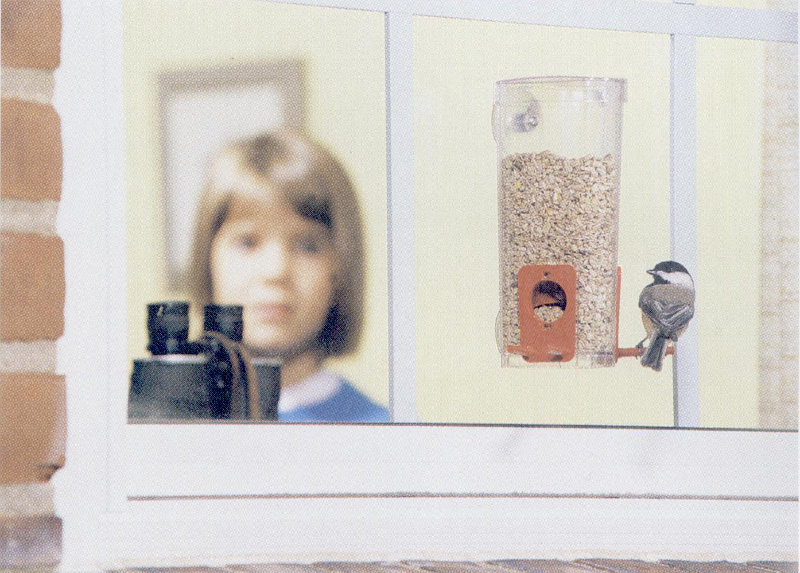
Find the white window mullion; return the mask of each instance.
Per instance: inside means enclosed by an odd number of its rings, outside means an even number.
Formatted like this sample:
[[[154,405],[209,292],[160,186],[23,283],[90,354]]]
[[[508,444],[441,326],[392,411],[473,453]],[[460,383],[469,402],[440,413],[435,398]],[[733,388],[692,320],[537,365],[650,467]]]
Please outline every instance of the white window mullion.
[[[398,11],[415,15],[514,23],[638,32],[749,39],[766,41],[795,42],[797,38],[797,13],[793,11],[695,5],[695,0],[675,0],[671,3],[639,0],[605,0],[601,3],[582,0],[503,0],[499,2],[488,2],[484,0],[266,0],[274,2],[387,12],[392,15]]]
[[[670,175],[671,187],[670,216],[671,258],[685,265],[695,279],[696,288],[700,289],[703,285],[698,282],[697,249],[696,176],[696,38],[690,35],[672,34],[671,39],[671,99],[670,138]],[[678,342],[673,362],[674,425],[678,427],[700,427],[699,364],[699,339],[696,318]]]
[[[417,423],[416,403],[415,348],[416,335],[415,312],[414,188],[413,123],[413,57],[412,14],[390,12],[385,14],[386,28],[387,154],[389,222],[389,276],[390,406],[393,422]]]

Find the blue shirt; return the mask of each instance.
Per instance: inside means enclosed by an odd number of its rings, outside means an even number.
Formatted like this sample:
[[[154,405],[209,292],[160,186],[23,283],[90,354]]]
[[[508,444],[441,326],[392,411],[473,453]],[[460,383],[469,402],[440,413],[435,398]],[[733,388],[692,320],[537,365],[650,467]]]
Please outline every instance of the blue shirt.
[[[388,409],[374,402],[346,381],[341,379],[341,383],[335,392],[321,401],[314,403],[300,406],[284,411],[279,411],[279,422],[336,422],[371,423],[390,422]]]

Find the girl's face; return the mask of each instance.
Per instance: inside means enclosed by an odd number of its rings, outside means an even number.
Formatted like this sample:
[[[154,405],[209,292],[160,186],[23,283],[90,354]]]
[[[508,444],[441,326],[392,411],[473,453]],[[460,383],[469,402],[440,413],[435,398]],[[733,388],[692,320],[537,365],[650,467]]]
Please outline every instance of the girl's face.
[[[243,306],[244,340],[250,347],[267,354],[278,356],[292,356],[316,348],[316,339],[333,304],[335,258],[330,229],[318,222],[299,215],[286,200],[278,199],[267,203],[234,199],[227,217],[212,242],[211,259],[212,290],[215,304],[239,304]]]

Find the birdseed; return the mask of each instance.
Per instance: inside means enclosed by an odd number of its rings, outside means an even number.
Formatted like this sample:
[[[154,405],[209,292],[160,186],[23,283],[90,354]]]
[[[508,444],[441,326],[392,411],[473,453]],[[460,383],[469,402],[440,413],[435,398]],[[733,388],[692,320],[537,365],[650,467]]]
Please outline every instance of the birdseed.
[[[541,305],[534,308],[534,312],[538,318],[546,324],[554,322],[563,316],[564,311],[559,306],[549,305]]]
[[[519,269],[524,265],[568,264],[573,266],[577,274],[576,299],[576,356],[583,365],[605,365],[614,354],[616,342],[617,235],[619,171],[617,161],[610,155],[599,157],[566,158],[547,151],[535,154],[523,153],[506,156],[500,163],[500,233],[501,303],[503,350],[508,345],[518,345],[520,341],[517,282]]]

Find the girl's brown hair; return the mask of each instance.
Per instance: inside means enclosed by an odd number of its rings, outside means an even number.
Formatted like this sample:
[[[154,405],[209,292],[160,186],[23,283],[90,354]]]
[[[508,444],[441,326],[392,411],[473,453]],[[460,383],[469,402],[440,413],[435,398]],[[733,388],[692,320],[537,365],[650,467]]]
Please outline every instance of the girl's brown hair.
[[[334,301],[317,341],[328,356],[348,354],[358,346],[363,318],[364,264],[362,225],[357,198],[349,179],[339,161],[323,146],[294,131],[282,130],[232,142],[213,160],[196,218],[190,269],[188,275],[189,289],[195,303],[200,306],[213,302],[210,262],[212,243],[227,216],[234,198],[265,200],[276,196],[287,200],[300,215],[321,223],[330,229],[336,256],[335,289]]]

